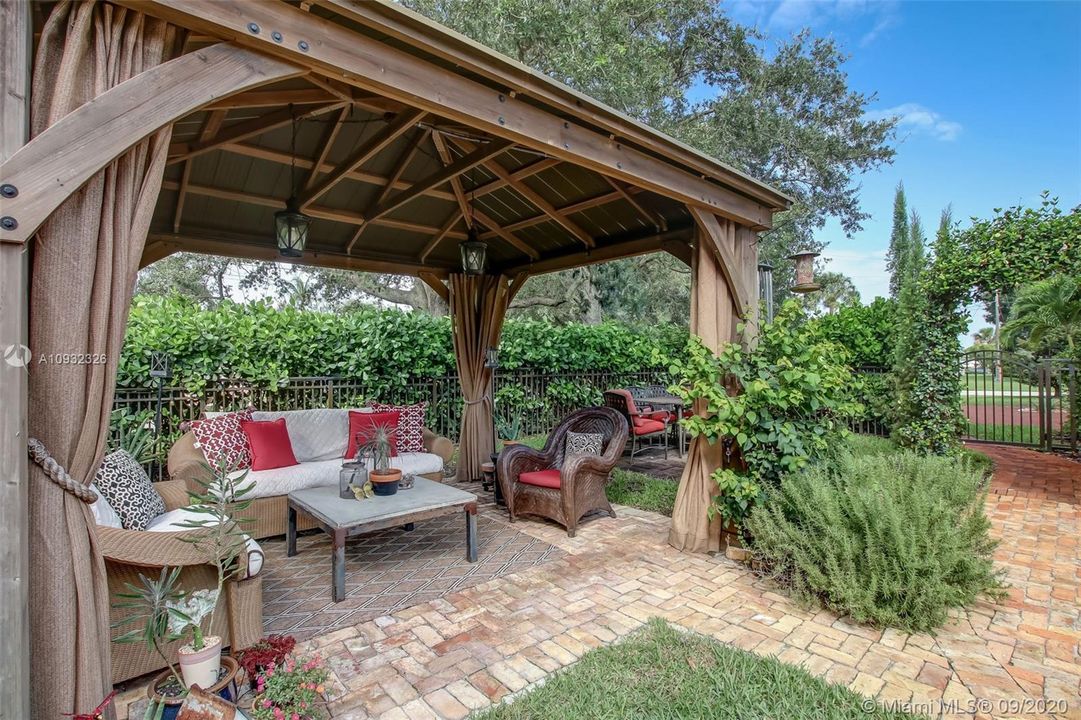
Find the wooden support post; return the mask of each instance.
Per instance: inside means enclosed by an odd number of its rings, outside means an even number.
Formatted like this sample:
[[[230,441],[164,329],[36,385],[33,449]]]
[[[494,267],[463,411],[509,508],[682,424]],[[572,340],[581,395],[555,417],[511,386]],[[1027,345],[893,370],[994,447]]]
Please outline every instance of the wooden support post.
[[[21,365],[28,339],[27,306],[29,296],[28,245],[0,243],[0,412],[0,538],[0,638],[0,714],[12,718],[30,718],[30,708],[28,579],[29,574],[27,432],[27,369]],[[20,0],[0,0],[0,32],[4,39],[0,47],[0,162],[5,161],[27,142],[29,135],[29,107],[31,54],[31,4]],[[0,182],[8,182],[7,176],[1,176]]]

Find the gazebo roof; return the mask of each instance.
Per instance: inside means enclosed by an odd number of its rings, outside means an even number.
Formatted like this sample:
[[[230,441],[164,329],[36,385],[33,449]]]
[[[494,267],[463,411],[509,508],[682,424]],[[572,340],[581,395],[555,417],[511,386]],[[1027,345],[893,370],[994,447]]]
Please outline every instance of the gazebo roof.
[[[689,240],[695,222],[685,206],[692,202],[758,230],[770,227],[772,212],[788,207],[788,197],[689,147],[512,60],[390,2],[319,0],[312,4],[254,3],[250,17],[217,16],[214,2],[137,2],[138,9],[200,30],[188,38],[188,52],[228,39],[308,64],[309,73],[224,98],[175,123],[166,172],[144,258],[144,264],[179,250],[274,259],[273,215],[295,190],[306,213],[315,217],[303,263],[437,277],[459,268],[458,243],[465,238],[470,217],[488,244],[492,269],[510,275],[533,274],[661,249],[681,251],[671,243]],[[352,73],[342,63],[378,63],[387,79]],[[290,41],[296,36],[311,37],[308,51],[297,51]],[[478,93],[478,103],[463,109],[463,94]],[[412,85],[394,78],[414,77],[419,67],[425,74]],[[335,54],[339,41],[352,49],[347,55]],[[325,58],[338,60],[333,70],[318,61]],[[246,35],[229,31],[234,25],[248,29]]]

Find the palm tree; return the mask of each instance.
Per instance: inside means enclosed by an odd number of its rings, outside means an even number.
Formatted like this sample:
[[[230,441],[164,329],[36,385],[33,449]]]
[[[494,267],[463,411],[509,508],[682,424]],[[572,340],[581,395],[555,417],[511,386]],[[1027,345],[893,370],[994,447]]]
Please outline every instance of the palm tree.
[[[1025,286],[1019,291],[1011,310],[1010,319],[1003,327],[1003,338],[1010,340],[1023,336],[1022,342],[1034,351],[1043,348],[1050,350],[1061,349],[1063,342],[1069,358],[1077,358],[1081,343],[1081,277],[1066,275],[1058,275]]]

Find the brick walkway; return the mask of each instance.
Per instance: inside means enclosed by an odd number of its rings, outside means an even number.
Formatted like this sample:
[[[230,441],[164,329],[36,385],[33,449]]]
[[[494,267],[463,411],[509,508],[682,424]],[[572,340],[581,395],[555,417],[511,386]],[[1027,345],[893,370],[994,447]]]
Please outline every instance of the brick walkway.
[[[988,506],[996,536],[1003,541],[996,555],[1012,587],[1002,604],[982,602],[957,617],[935,637],[876,630],[852,624],[828,612],[805,612],[742,565],[725,559],[681,554],[666,545],[668,518],[620,507],[618,519],[603,517],[586,522],[573,540],[554,525],[519,520],[518,529],[567,552],[561,559],[314,639],[306,647],[319,650],[333,669],[331,714],[336,718],[461,718],[512,693],[527,691],[552,672],[569,665],[590,648],[613,642],[656,616],[747,650],[802,666],[811,673],[887,703],[915,703],[914,710],[936,715],[943,709],[991,708],[994,715],[1038,715],[1004,703],[1045,698],[1070,704],[1064,717],[1081,718],[1081,630],[1078,490],[1081,485],[1081,465],[1025,450],[987,447],[999,466]]]

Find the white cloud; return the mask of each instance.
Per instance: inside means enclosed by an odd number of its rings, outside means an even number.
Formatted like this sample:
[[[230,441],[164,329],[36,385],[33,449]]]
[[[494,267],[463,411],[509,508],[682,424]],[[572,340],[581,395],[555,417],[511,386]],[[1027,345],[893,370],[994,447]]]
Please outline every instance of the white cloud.
[[[779,0],[768,14],[766,25],[770,30],[779,33],[787,33],[806,27],[815,27],[820,30],[832,29],[839,25],[852,26],[872,21],[871,29],[863,33],[859,42],[861,47],[867,46],[886,30],[896,24],[898,17],[898,3],[894,0]],[[736,0],[736,18],[747,17],[753,9],[758,11],[758,18],[762,18],[762,12],[767,11],[772,3],[753,0]]]
[[[953,141],[959,136],[963,128],[960,123],[948,120],[938,113],[916,103],[905,103],[891,108],[871,111],[865,114],[866,119],[879,120],[894,117],[898,118],[898,127],[907,128],[912,132],[925,134],[942,141]]]

